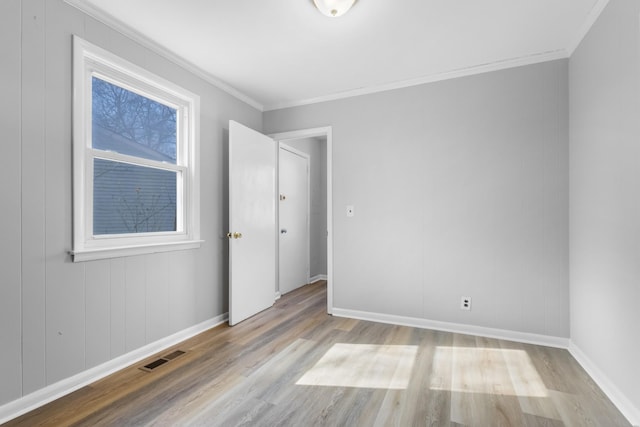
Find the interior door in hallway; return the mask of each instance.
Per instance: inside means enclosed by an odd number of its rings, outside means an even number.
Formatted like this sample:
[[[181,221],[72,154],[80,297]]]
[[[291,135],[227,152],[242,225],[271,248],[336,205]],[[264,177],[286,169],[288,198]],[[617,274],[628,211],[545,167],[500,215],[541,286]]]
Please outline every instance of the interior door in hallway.
[[[309,156],[282,144],[279,151],[279,257],[279,292],[284,294],[308,283],[309,274]]]
[[[229,324],[233,325],[273,305],[275,299],[277,230],[276,213],[276,164],[277,146],[273,139],[231,120],[229,126],[229,315]]]

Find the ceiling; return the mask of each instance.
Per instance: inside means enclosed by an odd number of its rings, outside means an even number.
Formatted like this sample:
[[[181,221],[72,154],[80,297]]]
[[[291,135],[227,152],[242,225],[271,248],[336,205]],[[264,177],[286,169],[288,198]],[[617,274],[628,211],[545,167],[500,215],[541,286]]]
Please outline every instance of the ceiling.
[[[606,4],[604,0],[359,0],[350,12],[340,18],[328,18],[315,9],[311,0],[65,0],[70,3],[177,62],[187,66],[224,89],[262,110],[267,110],[401,87],[492,70],[568,57]]]

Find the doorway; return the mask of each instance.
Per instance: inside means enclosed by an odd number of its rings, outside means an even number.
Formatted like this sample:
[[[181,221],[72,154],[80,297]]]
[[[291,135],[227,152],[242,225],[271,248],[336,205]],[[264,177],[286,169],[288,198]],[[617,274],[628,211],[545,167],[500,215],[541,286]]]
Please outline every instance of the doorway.
[[[310,203],[311,199],[310,170],[311,154],[281,143],[279,148],[278,165],[278,183],[279,201],[278,205],[279,253],[279,271],[278,292],[283,295],[311,282],[309,265],[311,249],[310,232]]]
[[[273,134],[269,135],[275,140],[278,145],[284,145],[309,154],[310,158],[310,172],[309,245],[307,282],[313,282],[319,280],[327,280],[327,312],[331,315],[333,306],[333,279],[332,236],[332,176],[331,172],[332,146],[331,126]],[[278,295],[288,290],[277,288]],[[280,283],[281,272],[278,272],[278,279],[276,283]],[[277,265],[281,265],[280,258]],[[279,258],[280,248],[277,252]]]

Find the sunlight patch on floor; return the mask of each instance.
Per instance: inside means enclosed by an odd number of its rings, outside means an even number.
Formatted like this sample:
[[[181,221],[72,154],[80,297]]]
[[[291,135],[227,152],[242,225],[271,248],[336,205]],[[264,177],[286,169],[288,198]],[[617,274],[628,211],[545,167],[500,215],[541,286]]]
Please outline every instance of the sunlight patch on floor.
[[[526,351],[515,349],[483,348],[465,347],[450,347],[438,346],[436,350],[430,388],[434,390],[447,390],[456,392],[492,394],[535,397],[547,397],[548,393],[545,385]]]
[[[385,389],[406,389],[409,382],[418,347],[408,345],[378,345],[335,343],[327,352],[316,364],[316,365],[304,374],[296,384],[301,385],[347,387]]]

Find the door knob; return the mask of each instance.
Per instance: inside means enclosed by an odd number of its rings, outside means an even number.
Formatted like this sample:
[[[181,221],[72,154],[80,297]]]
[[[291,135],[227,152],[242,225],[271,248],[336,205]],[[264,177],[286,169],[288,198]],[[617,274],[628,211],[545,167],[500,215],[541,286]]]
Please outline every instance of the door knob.
[[[281,234],[286,234],[287,233],[287,229],[281,229]]]
[[[228,232],[227,235],[228,238],[238,239],[242,237],[242,233],[236,232]]]

